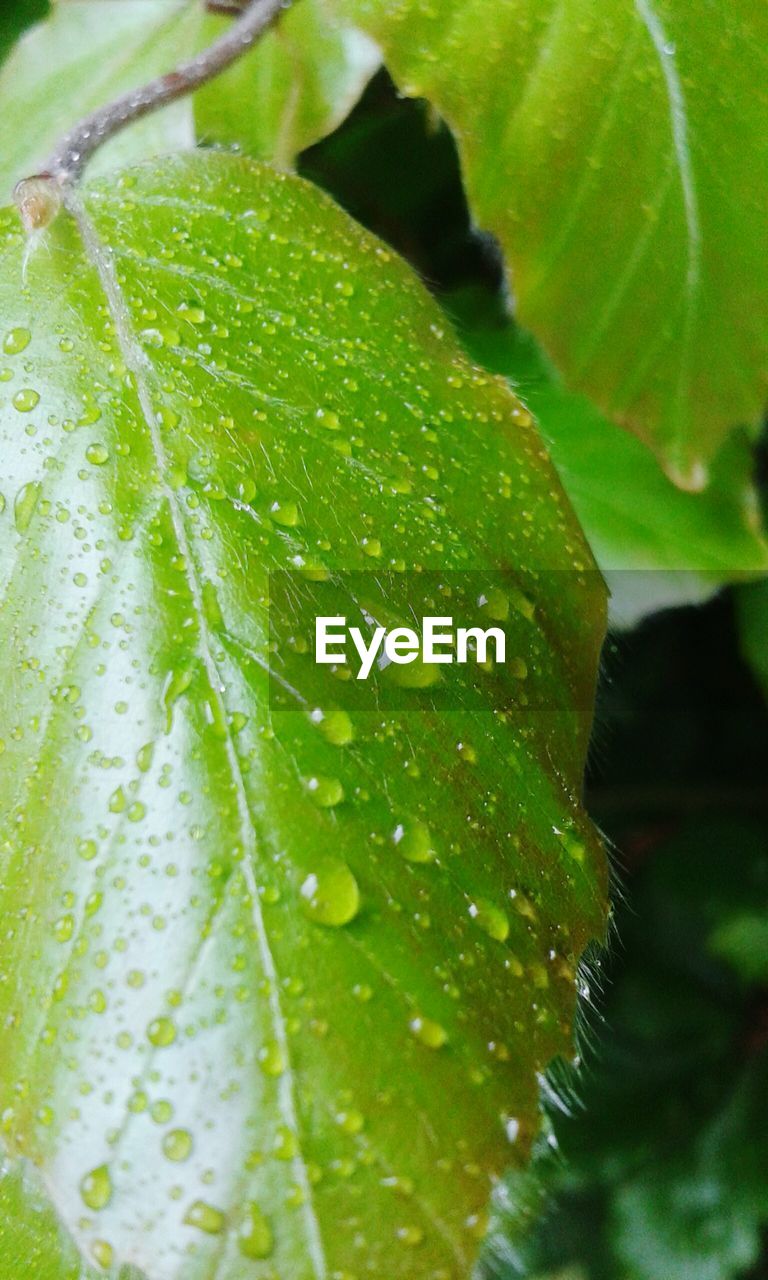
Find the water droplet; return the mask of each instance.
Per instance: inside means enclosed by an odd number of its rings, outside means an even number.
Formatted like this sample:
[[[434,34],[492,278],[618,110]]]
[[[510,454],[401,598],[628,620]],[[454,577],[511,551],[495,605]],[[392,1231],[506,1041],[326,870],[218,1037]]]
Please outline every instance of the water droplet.
[[[38,404],[40,400],[40,396],[38,392],[31,388],[22,388],[13,397],[12,403],[18,412],[31,412]]]
[[[7,354],[18,354],[25,350],[31,339],[31,332],[26,328],[18,327],[10,330],[5,336],[3,343],[3,351]]]
[[[98,443],[91,443],[86,450],[86,458],[88,462],[95,466],[102,466],[109,460],[109,453],[105,445]]]
[[[163,702],[166,712],[166,732],[170,732],[172,725],[173,707],[176,702],[191,685],[194,678],[194,670],[188,667],[170,672],[167,678],[163,694]]]
[[[273,1149],[273,1153],[277,1159],[288,1161],[294,1159],[298,1153],[299,1148],[297,1138],[293,1131],[284,1126],[280,1126],[277,1131]]]
[[[398,1240],[407,1245],[414,1247],[422,1243],[424,1238],[424,1234],[423,1229],[416,1225],[406,1225],[398,1228],[396,1234]]]
[[[273,520],[279,525],[290,528],[296,526],[300,523],[300,519],[297,505],[293,502],[284,503],[274,502],[270,509],[270,514]]]
[[[284,1073],[286,1064],[281,1046],[276,1040],[268,1040],[261,1048],[259,1052],[259,1062],[262,1072],[271,1077],[278,1078]]]
[[[151,1021],[147,1030],[147,1036],[150,1042],[157,1047],[167,1047],[175,1042],[177,1034],[177,1030],[173,1021],[164,1016]]]
[[[322,734],[326,740],[333,745],[340,746],[346,745],[354,739],[354,729],[351,719],[347,712],[340,708],[333,708],[326,712],[318,709],[313,712],[311,718],[313,722],[318,725]]]
[[[189,1208],[184,1218],[184,1223],[210,1235],[219,1235],[224,1231],[226,1220],[224,1213],[215,1207],[203,1201],[196,1201]]]
[[[187,1160],[191,1153],[193,1145],[192,1135],[187,1130],[177,1129],[167,1133],[163,1139],[162,1150],[167,1159],[176,1162],[182,1162]]]
[[[470,905],[469,910],[470,915],[484,932],[490,937],[498,941],[505,942],[509,935],[510,928],[508,919],[504,911],[487,900],[479,899]]]
[[[573,828],[566,828],[564,831],[554,826],[553,830],[566,852],[579,864],[583,864],[586,853],[586,847],[584,842]]]
[[[177,309],[179,315],[188,322],[193,325],[199,325],[204,323],[206,316],[205,312],[202,308],[182,303]]]
[[[14,515],[15,527],[19,533],[25,532],[29,526],[38,504],[41,494],[41,483],[36,481],[31,481],[24,485],[17,493],[14,504]]]
[[[86,1206],[93,1211],[100,1211],[108,1205],[111,1199],[113,1190],[110,1174],[106,1165],[101,1165],[93,1170],[84,1177],[80,1185],[81,1198]]]
[[[428,1018],[417,1016],[410,1021],[410,1029],[415,1038],[422,1044],[432,1049],[440,1049],[447,1043],[448,1035],[445,1029],[438,1023]]]
[[[321,808],[331,808],[341,803],[344,798],[344,791],[341,783],[338,779],[321,775],[310,777],[307,783],[307,788],[315,804]]]
[[[434,861],[437,855],[433,845],[432,837],[428,826],[422,822],[416,821],[398,825],[393,834],[393,839],[401,855],[408,861],[415,863],[428,863]]]
[[[316,923],[332,927],[344,926],[356,917],[360,906],[360,895],[357,881],[348,866],[341,861],[329,859],[321,864],[317,871],[306,878],[301,887],[302,906],[309,919]]]
[[[238,1247],[241,1254],[248,1259],[256,1260],[269,1257],[274,1250],[274,1238],[272,1230],[268,1221],[255,1203],[251,1202],[248,1206],[245,1220],[238,1236]]]
[[[483,613],[490,618],[497,621],[506,621],[509,615],[510,603],[508,595],[498,587],[494,587],[479,598],[478,603]]]
[[[106,1270],[112,1267],[114,1254],[112,1247],[107,1241],[101,1240],[95,1240],[91,1245],[90,1252],[93,1259],[96,1264]]]
[[[336,1122],[343,1131],[351,1135],[355,1135],[361,1132],[365,1123],[363,1115],[358,1111],[354,1109],[349,1109],[336,1114]]]
[[[316,419],[321,426],[329,430],[338,431],[341,425],[338,415],[333,411],[326,408],[319,408],[316,413]]]

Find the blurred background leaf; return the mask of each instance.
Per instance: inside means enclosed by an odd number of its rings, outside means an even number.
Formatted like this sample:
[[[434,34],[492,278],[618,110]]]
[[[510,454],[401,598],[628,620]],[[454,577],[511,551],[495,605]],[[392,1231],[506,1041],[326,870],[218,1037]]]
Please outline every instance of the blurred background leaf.
[[[82,117],[122,93],[167,70],[198,47],[203,19],[202,5],[165,0],[57,0],[44,20],[23,35],[0,68],[0,203],[6,205],[16,181],[39,170],[62,134]],[[96,154],[88,173],[96,173],[155,154],[192,147],[195,141],[192,101],[182,100],[128,127]],[[37,4],[16,10],[26,21],[43,7]]]
[[[346,117],[381,62],[377,46],[365,34],[335,19],[321,0],[303,0],[285,13],[279,24],[260,41],[253,51],[195,97],[195,118],[201,141],[234,145],[252,155],[275,160],[282,167],[290,167],[298,153],[329,133]],[[209,13],[203,25],[203,44],[210,43],[226,30],[232,18]]]
[[[656,450],[670,475],[684,487],[701,488],[720,443],[740,423],[758,428],[768,384],[768,151],[765,145],[768,73],[768,7],[744,0],[713,4],[710,0],[602,0],[601,4],[531,0],[500,6],[493,0],[397,0],[334,0],[335,8],[374,37],[401,92],[427,99],[455,131],[472,212],[481,226],[497,235],[507,256],[519,318],[544,344],[572,388],[587,392],[610,418],[629,425]]]

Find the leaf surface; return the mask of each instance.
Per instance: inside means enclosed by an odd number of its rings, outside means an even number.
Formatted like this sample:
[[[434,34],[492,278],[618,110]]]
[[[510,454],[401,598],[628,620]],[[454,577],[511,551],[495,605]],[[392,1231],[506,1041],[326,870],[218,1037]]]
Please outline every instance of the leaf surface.
[[[322,0],[302,0],[283,15],[278,25],[261,39],[253,51],[195,96],[195,118],[201,140],[236,144],[249,154],[274,160],[283,167],[289,167],[298,153],[333,131],[349,113],[382,60],[376,44],[356,28],[339,22]],[[203,27],[203,43],[210,43],[226,29],[230,18],[208,14]]]
[[[0,280],[4,361],[1,389],[0,640],[6,660],[0,719],[0,1017],[4,1030],[0,1098],[13,1204],[21,1156],[46,1191],[65,1232],[52,1280],[63,1280],[75,1246],[95,1274],[129,1264],[149,1280],[302,1280],[361,1275],[463,1278],[470,1271],[493,1178],[526,1154],[536,1123],[536,1074],[555,1052],[569,1052],[579,954],[604,923],[603,855],[578,802],[604,611],[604,591],[530,419],[505,383],[470,365],[409,268],[308,184],[233,156],[199,154],[134,169],[88,188],[76,218],[61,216],[28,262],[14,211],[2,214]],[[301,568],[311,577],[377,568],[506,573],[513,600],[521,571],[538,571],[526,604],[510,621],[520,657],[513,684],[543,685],[542,705],[432,710],[417,689],[403,711],[346,717],[311,700],[312,663],[297,677],[292,708],[274,710],[268,682],[270,571]],[[32,1210],[0,1220],[2,1257],[25,1257],[37,1217],[48,1241],[51,1223]],[[313,622],[297,607],[296,648]]]
[[[520,320],[542,341],[572,388],[587,392],[608,416],[630,426],[656,450],[672,477],[688,488],[704,485],[707,465],[736,424],[756,424],[764,406],[768,368],[768,151],[764,144],[768,115],[768,9],[749,0],[713,5],[706,0],[565,0],[513,0],[500,6],[493,0],[394,0],[335,0],[338,11],[375,37],[401,90],[430,100],[453,128],[460,150],[470,202],[481,226],[497,235],[507,256]]]

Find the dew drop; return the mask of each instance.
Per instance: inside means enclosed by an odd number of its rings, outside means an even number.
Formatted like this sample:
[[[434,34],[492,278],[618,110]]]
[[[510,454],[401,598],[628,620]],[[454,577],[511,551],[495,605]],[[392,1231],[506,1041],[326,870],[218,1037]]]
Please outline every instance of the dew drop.
[[[340,429],[341,424],[338,415],[333,411],[326,408],[319,408],[316,413],[316,418],[319,424],[326,429],[336,431]]]
[[[147,1036],[150,1042],[157,1047],[167,1047],[174,1043],[176,1039],[177,1033],[176,1027],[173,1021],[164,1016],[151,1021],[147,1030]]]
[[[203,1201],[198,1200],[191,1205],[184,1218],[184,1223],[210,1235],[220,1235],[224,1230],[226,1223],[224,1212]]]
[[[86,458],[88,462],[95,466],[102,466],[109,460],[109,453],[105,445],[98,443],[93,443],[88,446],[86,450]]]
[[[248,1259],[257,1260],[267,1258],[272,1254],[274,1247],[274,1236],[269,1223],[256,1203],[252,1202],[248,1206],[245,1220],[238,1236],[238,1247],[241,1254]]]
[[[163,1153],[167,1159],[176,1162],[182,1162],[187,1160],[192,1152],[193,1142],[192,1135],[185,1129],[176,1129],[167,1133],[163,1139],[162,1146]]]
[[[333,745],[340,746],[346,745],[354,739],[354,729],[351,719],[347,712],[340,708],[332,708],[326,713],[319,709],[313,712],[311,718],[313,722],[317,724],[324,738]]]
[[[398,824],[393,834],[393,840],[396,845],[401,856],[411,863],[428,863],[434,861],[437,856],[428,826],[420,821]]]
[[[3,351],[7,354],[19,354],[25,350],[31,340],[31,332],[26,328],[18,327],[10,330],[5,336],[2,346]]]
[[[437,1050],[441,1048],[447,1043],[448,1035],[445,1029],[438,1023],[428,1018],[417,1016],[410,1021],[410,1029],[415,1038],[422,1044],[431,1049]]]
[[[109,1171],[106,1165],[101,1165],[86,1175],[81,1182],[80,1187],[81,1198],[86,1206],[93,1211],[99,1211],[105,1208],[111,1200],[113,1188]]]
[[[469,914],[486,934],[493,939],[502,942],[506,941],[509,935],[510,929],[508,918],[503,910],[487,900],[479,899],[470,905]]]
[[[270,514],[273,520],[279,525],[290,528],[297,526],[300,522],[299,512],[296,503],[292,502],[283,503],[275,502],[270,509]]]
[[[289,1161],[295,1158],[298,1153],[298,1142],[295,1133],[285,1126],[280,1126],[277,1131],[273,1149],[273,1153],[278,1160]]]
[[[41,494],[41,483],[36,481],[31,481],[24,485],[17,493],[14,504],[14,515],[15,527],[19,533],[24,533],[28,528],[37,507]]]
[[[307,789],[314,803],[321,808],[333,808],[344,800],[344,792],[342,784],[338,779],[321,775],[317,775],[310,778],[307,783]]]
[[[112,1267],[114,1254],[112,1246],[106,1241],[98,1239],[92,1242],[90,1252],[93,1259],[97,1265],[106,1270]]]
[[[339,860],[330,859],[323,862],[317,871],[307,876],[301,887],[302,904],[305,915],[315,923],[332,927],[340,927],[352,921],[359,911],[360,899],[359,887],[353,874],[347,865]]]
[[[31,388],[21,388],[13,397],[12,403],[18,412],[31,412],[38,404],[40,400],[40,396],[38,392]]]
[[[281,1045],[275,1040],[268,1040],[261,1048],[259,1052],[259,1064],[264,1074],[274,1078],[279,1078],[285,1071],[285,1061]]]

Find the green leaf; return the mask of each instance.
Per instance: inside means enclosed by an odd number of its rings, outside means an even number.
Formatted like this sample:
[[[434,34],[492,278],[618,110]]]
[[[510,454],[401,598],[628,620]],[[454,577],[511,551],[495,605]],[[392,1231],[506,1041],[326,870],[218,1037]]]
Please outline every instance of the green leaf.
[[[47,19],[24,35],[0,70],[0,200],[7,201],[17,180],[38,172],[62,134],[84,116],[120,94],[164,72],[194,51],[200,39],[203,10],[200,3],[182,0],[60,0]],[[194,145],[193,109],[190,100],[183,100],[131,126],[97,152],[90,172],[97,172],[147,156]]]
[[[697,489],[705,483],[707,465],[735,424],[756,424],[766,397],[768,306],[768,151],[765,147],[768,9],[749,0],[713,5],[707,0],[607,0],[600,4],[522,1],[500,7],[494,0],[435,0],[335,0],[337,11],[376,38],[401,91],[430,99],[456,134],[470,200],[480,226],[496,234],[508,258],[519,318],[546,346],[572,388],[588,393],[609,417],[630,426],[654,448],[677,483]]]
[[[62,215],[28,263],[14,211],[2,214],[0,282],[4,360],[1,404],[0,639],[6,663],[1,716],[0,1016],[4,1029],[0,1099],[7,1152],[34,1165],[68,1235],[94,1267],[130,1263],[151,1280],[248,1280],[248,1276],[467,1276],[492,1181],[509,1162],[524,1160],[537,1119],[536,1075],[555,1052],[569,1053],[578,956],[605,923],[603,855],[578,801],[603,623],[604,591],[528,416],[503,381],[470,366],[409,268],[308,184],[238,158],[210,152],[145,166],[91,186],[77,222]],[[418,690],[402,712],[340,718],[303,696],[313,679],[309,661],[292,710],[275,710],[268,685],[270,570],[393,570],[393,565],[448,571],[541,571],[514,625],[532,685],[544,684],[543,705],[521,698],[502,716],[463,706],[431,711]],[[2,1257],[22,1252],[34,1214],[0,1222]],[[297,603],[296,647],[313,624]]]
[[[609,423],[585,397],[568,392],[532,338],[513,323],[491,296],[474,289],[451,294],[444,301],[470,354],[492,371],[508,376],[537,419],[560,478],[587,535],[593,553],[612,590],[612,615],[617,623],[628,624],[659,607],[702,600],[723,584],[749,574],[768,573],[768,543],[753,478],[754,459],[746,434],[738,433],[725,443],[712,466],[709,484],[701,494],[680,491],[661,473],[651,453],[639,440]]]
[[[361,32],[334,19],[322,0],[302,0],[282,17],[277,27],[264,36],[253,51],[196,96],[195,115],[200,139],[236,144],[249,154],[274,160],[283,167],[289,167],[298,153],[328,134],[347,116],[382,60],[376,45]],[[230,19],[209,14],[204,27],[204,42],[210,43],[225,30]]]

